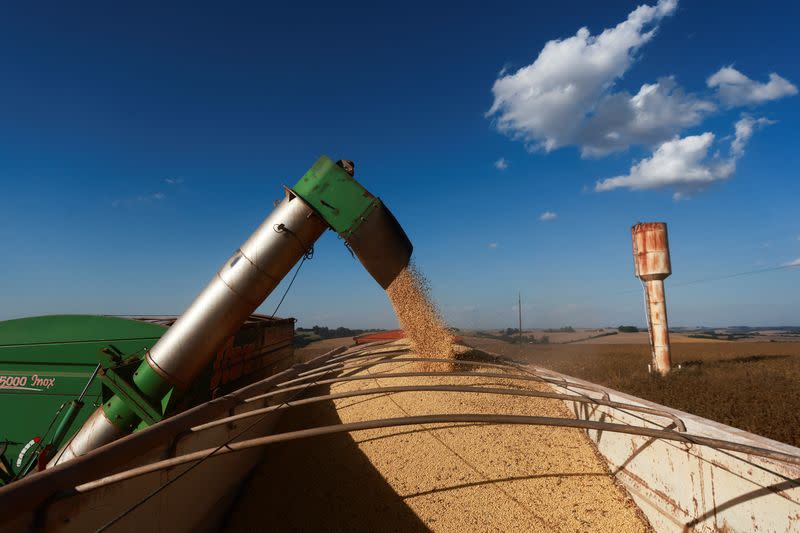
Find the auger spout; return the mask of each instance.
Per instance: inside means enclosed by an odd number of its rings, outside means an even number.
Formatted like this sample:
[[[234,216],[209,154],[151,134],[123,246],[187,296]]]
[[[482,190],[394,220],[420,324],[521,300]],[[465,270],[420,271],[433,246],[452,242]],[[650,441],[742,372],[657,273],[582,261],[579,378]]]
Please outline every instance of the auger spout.
[[[409,262],[413,248],[403,229],[385,204],[353,179],[354,166],[351,161],[334,162],[326,157],[321,157],[296,185],[294,191],[314,208],[345,241],[367,270],[382,288],[386,289],[400,272]]]
[[[204,289],[177,320],[149,350],[133,374],[128,392],[115,394],[93,413],[71,440],[50,462],[48,467],[84,454],[134,431],[147,418],[145,413],[160,410],[162,401],[173,389],[185,390],[210,362],[223,344],[263,302],[329,226],[343,238],[371,275],[385,289],[410,260],[412,245],[387,207],[353,178],[353,164],[347,160],[336,163],[323,155],[298,182],[255,231],[223,265]]]

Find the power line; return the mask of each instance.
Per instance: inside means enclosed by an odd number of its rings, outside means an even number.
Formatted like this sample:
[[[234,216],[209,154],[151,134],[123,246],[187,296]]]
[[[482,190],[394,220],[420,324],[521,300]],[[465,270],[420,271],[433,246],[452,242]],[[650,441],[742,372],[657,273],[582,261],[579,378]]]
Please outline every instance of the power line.
[[[742,276],[751,275],[794,268],[798,268],[799,265],[788,264],[779,266],[755,270],[741,272],[727,275],[709,278],[704,278],[680,283],[670,284],[672,287],[683,286],[721,280],[734,278]]]
[[[779,266],[741,272],[730,274],[692,280],[683,282],[671,283],[668,285],[672,288],[705,283],[740,277],[745,276],[790,269],[795,268],[800,268],[800,265],[789,264]],[[638,292],[638,289],[629,289],[616,294],[621,294]]]

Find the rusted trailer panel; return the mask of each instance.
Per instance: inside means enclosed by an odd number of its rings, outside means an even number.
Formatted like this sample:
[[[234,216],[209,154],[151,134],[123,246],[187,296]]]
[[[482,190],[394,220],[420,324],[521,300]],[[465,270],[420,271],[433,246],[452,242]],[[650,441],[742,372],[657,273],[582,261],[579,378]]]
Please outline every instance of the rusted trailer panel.
[[[252,315],[248,321],[231,337],[218,352],[214,361],[210,384],[212,391],[235,388],[241,384],[273,374],[290,366],[293,356],[294,318],[285,319],[269,317],[261,315]]]
[[[368,333],[353,337],[353,340],[356,345],[361,345],[374,342],[399,340],[405,337],[405,333],[401,330],[391,330],[389,331],[381,331],[372,333]]]

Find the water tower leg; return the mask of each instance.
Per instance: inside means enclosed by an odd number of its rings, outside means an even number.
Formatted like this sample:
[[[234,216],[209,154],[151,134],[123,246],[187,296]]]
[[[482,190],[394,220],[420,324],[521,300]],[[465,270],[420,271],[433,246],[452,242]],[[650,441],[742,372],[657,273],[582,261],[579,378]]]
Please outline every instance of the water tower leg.
[[[648,307],[648,321],[653,362],[652,369],[663,376],[669,373],[671,366],[671,359],[668,328],[665,297],[663,280],[651,280],[645,282]]]

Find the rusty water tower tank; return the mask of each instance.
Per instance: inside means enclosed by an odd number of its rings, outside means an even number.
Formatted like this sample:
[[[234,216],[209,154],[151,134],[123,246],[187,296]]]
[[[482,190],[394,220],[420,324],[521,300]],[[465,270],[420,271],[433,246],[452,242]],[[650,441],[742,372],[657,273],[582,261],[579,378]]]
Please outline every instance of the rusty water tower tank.
[[[665,376],[671,369],[671,359],[666,306],[663,280],[671,274],[671,266],[666,222],[657,222],[635,224],[632,228],[632,233],[635,275],[642,280],[644,288],[652,357],[651,370]]]

